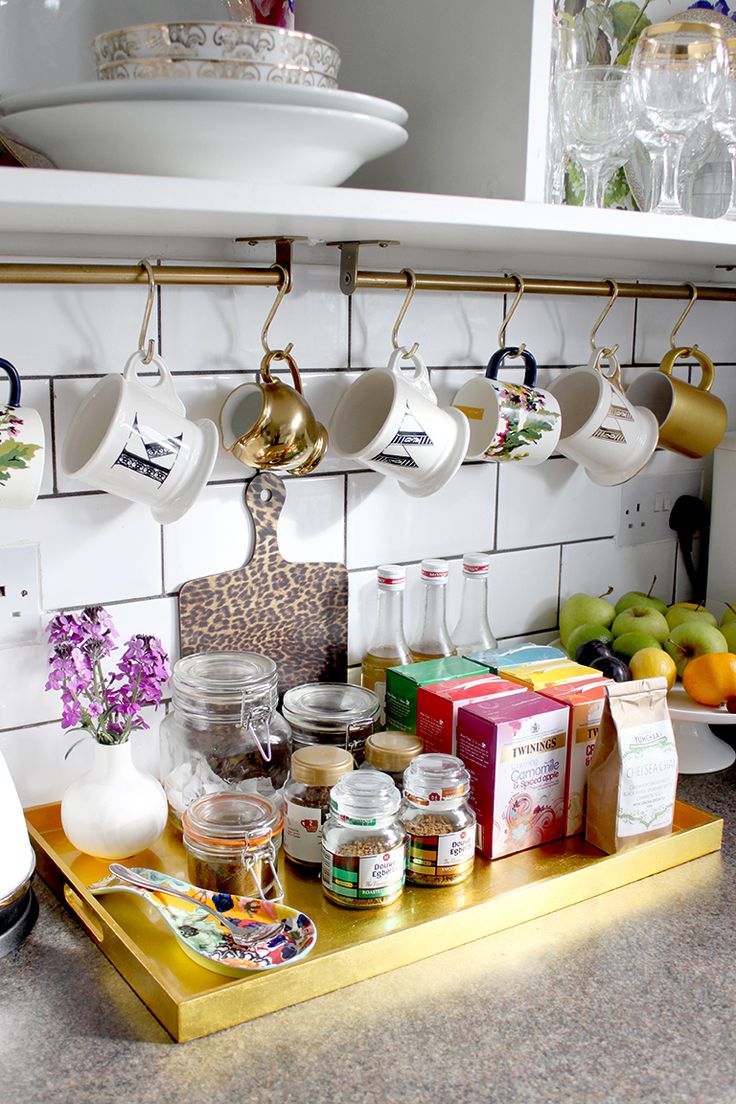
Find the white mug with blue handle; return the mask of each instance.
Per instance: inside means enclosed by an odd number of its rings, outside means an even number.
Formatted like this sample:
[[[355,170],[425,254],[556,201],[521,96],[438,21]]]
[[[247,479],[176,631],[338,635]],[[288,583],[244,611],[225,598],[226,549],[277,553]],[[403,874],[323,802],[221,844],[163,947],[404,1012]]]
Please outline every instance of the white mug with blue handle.
[[[10,391],[7,404],[0,407],[0,508],[24,509],[34,505],[39,493],[43,474],[45,454],[45,433],[43,423],[38,412],[31,408],[21,406],[21,383],[17,370],[9,361],[0,357],[0,369],[8,376]]]

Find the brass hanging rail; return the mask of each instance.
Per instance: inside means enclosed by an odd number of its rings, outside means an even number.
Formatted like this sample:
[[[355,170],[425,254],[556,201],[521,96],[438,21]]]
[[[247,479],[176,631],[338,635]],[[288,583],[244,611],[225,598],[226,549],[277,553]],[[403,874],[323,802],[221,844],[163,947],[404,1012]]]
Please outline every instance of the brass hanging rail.
[[[24,263],[0,263],[0,284],[98,284],[102,285],[121,284],[145,284],[149,281],[146,271],[141,265]],[[154,282],[161,285],[207,285],[280,286],[282,279],[282,272],[274,268],[220,267],[188,265],[153,266]]]
[[[493,277],[473,275],[453,275],[416,272],[416,290],[441,291],[515,293],[519,290],[515,277]],[[611,283],[606,280],[545,279],[524,277],[524,294],[595,296],[606,297],[611,295]],[[619,298],[633,298],[674,300],[687,299],[692,296],[692,285],[680,284],[618,282]],[[380,288],[406,291],[411,284],[406,272],[392,273],[359,269],[355,275],[355,289]],[[698,301],[723,301],[736,302],[736,286],[697,286]]]

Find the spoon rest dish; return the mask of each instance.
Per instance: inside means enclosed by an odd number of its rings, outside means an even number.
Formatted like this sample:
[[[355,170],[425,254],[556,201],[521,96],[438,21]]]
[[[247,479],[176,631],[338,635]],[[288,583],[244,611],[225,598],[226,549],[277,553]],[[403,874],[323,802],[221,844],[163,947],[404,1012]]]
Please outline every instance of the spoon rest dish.
[[[270,970],[299,961],[313,949],[317,938],[316,925],[308,916],[286,905],[207,891],[160,872],[139,868],[140,873],[161,884],[161,889],[154,891],[126,884],[112,874],[88,887],[94,896],[115,892],[128,892],[142,898],[155,909],[169,926],[185,954],[204,968],[226,976],[237,977],[248,971]],[[198,901],[208,904],[228,919],[240,922],[246,931],[249,925],[284,921],[284,930],[274,938],[256,941],[248,946],[240,946],[215,918],[198,907]],[[191,897],[191,907],[185,900],[166,894],[167,885]]]

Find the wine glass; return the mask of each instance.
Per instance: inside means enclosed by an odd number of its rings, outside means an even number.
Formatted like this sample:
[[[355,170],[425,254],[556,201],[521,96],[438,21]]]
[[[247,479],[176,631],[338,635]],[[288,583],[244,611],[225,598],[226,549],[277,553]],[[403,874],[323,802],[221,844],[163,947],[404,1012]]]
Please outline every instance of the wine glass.
[[[731,191],[728,207],[722,217],[732,220],[736,218],[736,37],[727,39],[729,65],[728,72],[721,96],[717,104],[712,123],[713,129],[723,140],[727,148],[732,167]]]
[[[662,167],[662,187],[658,202],[651,209],[661,214],[683,214],[678,197],[680,160],[687,136],[711,114],[726,81],[728,62],[725,35],[718,24],[673,21],[649,26],[641,32],[631,58],[631,84],[634,98],[644,117],[636,132],[647,147],[654,162],[661,147]]]
[[[610,174],[617,158],[621,156],[620,165],[628,158],[627,151],[633,128],[633,110],[628,71],[622,67],[591,66],[584,68],[570,69],[559,74],[559,97],[561,133],[565,147],[575,157],[583,171],[585,182],[584,206],[592,207],[597,205],[604,168],[608,166]]]

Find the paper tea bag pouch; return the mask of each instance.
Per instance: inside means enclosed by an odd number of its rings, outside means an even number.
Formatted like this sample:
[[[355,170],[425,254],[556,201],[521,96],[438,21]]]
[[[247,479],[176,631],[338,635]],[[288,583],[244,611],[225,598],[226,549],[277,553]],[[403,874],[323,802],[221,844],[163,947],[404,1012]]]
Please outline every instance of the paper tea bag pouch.
[[[596,747],[590,767],[587,796],[586,840],[606,853],[613,853],[671,832],[678,772],[676,747],[667,705],[667,682],[661,678],[608,684]]]

